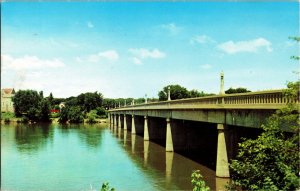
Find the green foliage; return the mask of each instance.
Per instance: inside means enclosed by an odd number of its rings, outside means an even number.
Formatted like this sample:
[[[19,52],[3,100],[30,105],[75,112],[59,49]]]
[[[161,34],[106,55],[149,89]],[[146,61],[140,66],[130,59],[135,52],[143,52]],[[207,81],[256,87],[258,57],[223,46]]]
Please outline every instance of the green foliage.
[[[19,117],[26,116],[29,120],[36,121],[45,121],[43,122],[49,121],[50,113],[50,107],[49,101],[50,100],[43,98],[43,93],[41,90],[38,94],[38,92],[33,90],[19,90],[15,95],[13,98],[14,105],[15,109],[15,113],[17,117]]]
[[[59,123],[66,123],[68,120],[68,114],[69,110],[68,106],[64,107],[63,107],[60,112],[59,121],[58,119]]]
[[[97,93],[97,92],[92,93],[88,92],[89,93],[80,94],[77,98],[77,105],[79,105],[81,107],[82,111],[88,112],[93,109],[97,109],[96,108],[101,106],[102,105],[103,97],[101,93]]]
[[[168,97],[168,87],[170,87],[170,96],[171,100],[181,99],[188,98],[201,97],[210,95],[214,95],[212,94],[208,94],[203,92],[203,91],[194,90],[189,91],[185,88],[179,85],[171,85],[164,87],[163,90],[159,91],[158,95],[159,97],[159,101],[166,101]]]
[[[300,186],[298,172],[299,174],[299,166],[300,162],[299,157],[299,124],[300,124],[298,108],[293,104],[289,104],[284,108],[279,110],[268,119],[266,124],[262,126],[264,131],[256,140],[246,140],[239,144],[239,152],[236,160],[232,160],[230,167],[233,187],[240,187],[244,190],[294,190],[299,189]],[[290,99],[299,98],[298,93],[299,82],[298,82],[288,84],[288,89],[285,94]],[[284,131],[291,131],[289,133]]]
[[[110,188],[109,183],[108,182],[104,182],[102,185],[102,186],[100,190],[101,191],[115,191],[115,189],[114,188]]]
[[[300,37],[289,37],[289,39],[293,40],[299,43],[300,41]],[[300,56],[299,55],[297,56],[291,56],[291,59],[298,60],[300,60]]]
[[[50,121],[50,104],[49,100],[45,99],[43,99],[40,101],[39,108],[40,106],[39,116],[39,120],[42,121],[47,122],[45,121]]]
[[[171,100],[181,99],[185,98],[189,98],[190,96],[189,91],[185,88],[179,85],[171,85],[164,87],[163,90],[159,91],[158,96],[160,101],[164,101],[167,100],[168,96],[168,87],[170,87],[170,96]]]
[[[98,118],[97,111],[98,110],[91,110],[87,115],[87,122],[90,123],[96,123],[96,118]]]
[[[5,120],[6,119],[11,119],[15,117],[14,113],[10,112],[4,112],[2,113],[1,114],[1,119]]]
[[[210,189],[206,184],[204,180],[203,181],[203,177],[200,173],[200,170],[196,170],[195,172],[194,170],[191,176],[191,180],[192,178],[191,182],[193,186],[193,191],[209,191]]]
[[[82,123],[84,119],[83,114],[79,106],[71,106],[68,110],[68,119],[70,123]]]
[[[246,89],[246,88],[241,87],[237,88],[232,88],[232,87],[225,91],[226,94],[243,93],[251,92],[251,91]]]
[[[107,117],[107,111],[102,107],[97,107],[96,110],[96,114],[100,117],[105,117],[103,118]]]

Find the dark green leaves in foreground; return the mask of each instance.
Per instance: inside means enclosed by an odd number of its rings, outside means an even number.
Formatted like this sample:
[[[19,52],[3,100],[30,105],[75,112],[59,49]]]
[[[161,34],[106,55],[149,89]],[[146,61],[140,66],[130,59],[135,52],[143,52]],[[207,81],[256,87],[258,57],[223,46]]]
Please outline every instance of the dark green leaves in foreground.
[[[266,124],[262,126],[264,131],[256,140],[246,140],[239,144],[239,152],[236,160],[232,160],[230,165],[231,177],[233,181],[230,187],[234,189],[241,188],[244,190],[297,190],[300,186],[298,172],[299,174],[299,166],[300,162],[299,157],[299,111],[296,105],[291,103],[284,108],[278,111],[269,118]],[[299,99],[299,82],[297,82],[288,84],[288,89],[285,93],[288,99]]]

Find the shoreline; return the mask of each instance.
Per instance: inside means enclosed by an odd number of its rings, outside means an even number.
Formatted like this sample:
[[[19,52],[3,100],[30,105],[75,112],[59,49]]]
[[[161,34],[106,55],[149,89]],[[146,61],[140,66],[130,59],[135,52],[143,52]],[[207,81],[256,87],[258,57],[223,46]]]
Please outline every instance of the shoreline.
[[[5,122],[4,119],[1,119],[1,125],[6,124],[35,124],[44,123],[55,124],[59,124],[58,119],[59,118],[52,118],[51,121],[47,122],[23,122],[19,120],[22,118],[13,118],[9,119],[9,122]],[[87,120],[83,120],[85,121],[81,123],[71,123],[67,122],[63,124],[93,124],[104,123],[108,123],[108,118],[103,118],[101,119],[97,119],[96,118],[95,123],[88,123]]]

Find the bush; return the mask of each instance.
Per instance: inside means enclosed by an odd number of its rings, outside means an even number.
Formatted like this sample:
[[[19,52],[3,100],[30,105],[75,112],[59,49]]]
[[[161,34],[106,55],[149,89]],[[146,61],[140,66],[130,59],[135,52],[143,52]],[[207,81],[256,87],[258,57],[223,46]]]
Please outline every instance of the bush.
[[[300,184],[298,175],[300,162],[299,157],[299,115],[297,105],[289,104],[284,109],[279,110],[269,118],[267,122],[263,127],[264,132],[255,140],[246,140],[239,144],[239,152],[236,160],[232,160],[230,166],[232,178],[232,184],[230,187],[235,188],[239,187],[244,190],[295,190],[299,189]],[[294,87],[293,84],[289,84],[287,94],[289,99],[298,99],[298,91],[299,83],[298,81]],[[294,131],[289,133],[284,131],[288,129]],[[297,91],[294,91],[293,88],[297,88]]]
[[[87,122],[90,123],[96,123],[96,118],[98,118],[97,111],[97,110],[91,110],[87,115],[87,119],[88,117]]]
[[[102,107],[97,107],[96,110],[97,111],[96,114],[101,117],[104,118],[108,117],[107,116],[107,111]]]
[[[100,191],[115,191],[115,189],[114,188],[110,188],[109,184],[110,183],[107,182],[103,183],[101,188]]]
[[[192,179],[191,182],[193,186],[193,191],[210,191],[210,188],[207,186],[206,185],[205,180],[204,182],[203,177],[200,173],[200,170],[197,170],[193,172],[191,176]]]
[[[70,123],[82,123],[84,120],[83,114],[82,111],[81,111],[79,106],[72,106],[68,111],[68,119]]]
[[[69,110],[68,112],[68,107],[63,107],[61,110],[59,117],[59,123],[66,123],[68,120],[68,114]]]

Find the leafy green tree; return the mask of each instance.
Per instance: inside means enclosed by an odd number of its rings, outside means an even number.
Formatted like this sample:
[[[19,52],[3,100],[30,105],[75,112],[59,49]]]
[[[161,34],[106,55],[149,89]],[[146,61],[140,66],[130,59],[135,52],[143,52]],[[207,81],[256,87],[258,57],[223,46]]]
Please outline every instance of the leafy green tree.
[[[97,115],[97,110],[91,110],[87,115],[87,122],[90,123],[96,123],[96,118],[100,117]]]
[[[99,116],[105,116],[106,117],[107,115],[107,111],[102,107],[97,107],[96,110],[96,114]]]
[[[299,126],[300,122],[299,117],[299,111],[296,105],[291,103],[284,108],[279,110],[269,118],[266,124],[262,126],[264,131],[256,140],[246,140],[239,144],[239,150],[237,158],[231,162],[230,166],[232,179],[231,188],[241,187],[244,190],[296,190],[300,188],[299,177],[298,175],[300,162],[299,157]],[[286,98],[294,100],[299,99],[299,81],[297,82],[288,84],[288,89],[285,93]],[[287,130],[291,133],[286,132]]]
[[[95,108],[102,106],[103,97],[101,93],[96,92],[92,93],[88,92],[89,93],[80,94],[77,98],[77,104],[81,107],[83,111],[88,112],[93,109],[97,109]]]
[[[69,107],[67,106],[65,107],[63,107],[60,112],[59,121],[58,119],[59,123],[66,123],[68,120]]]
[[[41,100],[39,106],[40,104],[39,119],[39,120],[45,122],[50,121],[50,101],[49,103],[48,99],[43,99]]]
[[[16,117],[20,117],[24,114],[28,114],[30,109],[30,115],[31,115],[35,116],[39,107],[40,96],[39,95],[37,92],[38,91],[30,90],[18,90],[13,98],[13,99]]]
[[[192,89],[194,90],[189,91],[190,96],[189,94],[189,96],[190,98],[201,97],[213,95],[215,95],[210,93],[205,93],[202,91],[198,92],[200,91],[196,90]]]
[[[78,106],[71,106],[68,110],[68,119],[70,123],[82,123],[84,119],[83,114],[80,107]]]
[[[189,98],[190,96],[189,91],[185,88],[179,85],[171,85],[163,88],[163,90],[159,91],[158,95],[159,97],[159,101],[163,101],[167,100],[168,96],[168,87],[170,87],[170,96],[171,100],[181,99],[185,98]]]
[[[225,91],[226,94],[243,93],[251,92],[251,91],[246,89],[246,88],[241,87],[237,88],[232,88],[232,87]]]

